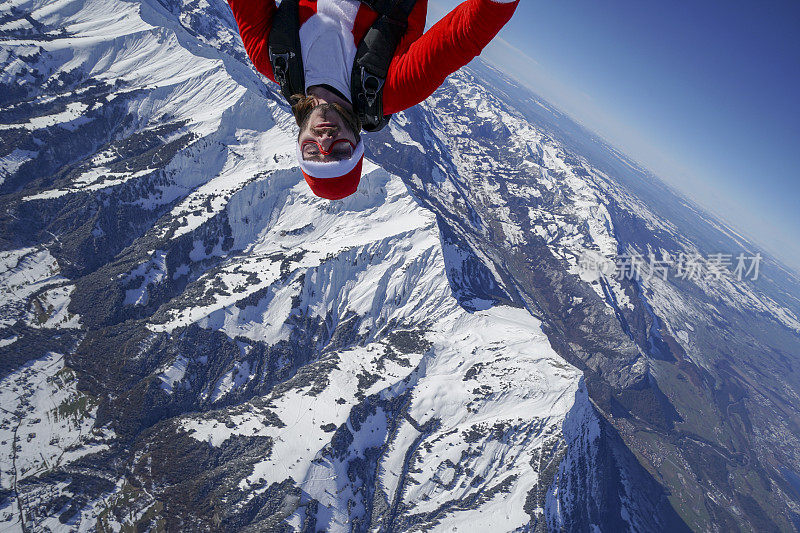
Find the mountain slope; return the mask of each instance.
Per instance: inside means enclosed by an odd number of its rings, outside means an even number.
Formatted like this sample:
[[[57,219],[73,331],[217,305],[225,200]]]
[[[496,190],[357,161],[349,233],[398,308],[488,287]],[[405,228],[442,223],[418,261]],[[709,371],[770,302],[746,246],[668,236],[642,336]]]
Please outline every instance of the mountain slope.
[[[407,178],[444,218],[458,212],[480,223],[460,227],[519,292],[531,312],[547,318],[547,333],[557,351],[586,374],[590,396],[646,468],[671,491],[671,501],[684,519],[695,529],[752,527],[757,530],[796,528],[797,493],[795,489],[796,445],[798,322],[796,279],[766,256],[758,282],[705,271],[696,279],[679,277],[675,258],[759,251],[709,217],[703,216],[648,175],[576,127],[555,129],[565,119],[554,113],[531,129],[531,118],[547,107],[530,95],[526,99],[507,97],[522,90],[491,69],[477,67],[472,74],[458,77],[424,105],[437,113],[427,124],[439,140],[440,168],[455,162],[458,168],[448,174],[457,185],[440,187]],[[638,255],[644,258],[635,276],[612,276],[585,269],[581,263],[587,257],[605,264],[612,258]],[[425,175],[412,161],[435,161],[430,152],[422,159],[408,149],[410,159],[396,166],[386,157],[387,168],[402,174],[401,166]],[[668,281],[649,268],[649,257],[665,258],[673,259]],[[579,154],[570,147],[592,145],[596,147]],[[410,123],[424,122],[424,111]]]

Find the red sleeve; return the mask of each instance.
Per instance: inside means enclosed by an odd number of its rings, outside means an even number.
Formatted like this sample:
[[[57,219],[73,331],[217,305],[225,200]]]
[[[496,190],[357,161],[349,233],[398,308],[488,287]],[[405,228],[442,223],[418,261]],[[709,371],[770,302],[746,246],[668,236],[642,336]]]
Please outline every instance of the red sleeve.
[[[277,8],[274,0],[228,0],[237,23],[244,46],[250,58],[257,70],[274,82],[274,77],[268,51],[269,33],[272,26],[272,21]]]
[[[385,114],[396,113],[413,106],[430,96],[444,81],[446,77],[468,63],[480,53],[510,19],[520,0],[509,3],[500,3],[489,0],[466,0],[438,22],[405,50],[395,56],[390,65],[383,96]]]
[[[396,53],[402,53],[408,50],[412,44],[420,38],[423,34],[426,22],[427,14],[427,8],[428,0],[416,0],[415,4],[408,18],[408,27],[397,48]]]

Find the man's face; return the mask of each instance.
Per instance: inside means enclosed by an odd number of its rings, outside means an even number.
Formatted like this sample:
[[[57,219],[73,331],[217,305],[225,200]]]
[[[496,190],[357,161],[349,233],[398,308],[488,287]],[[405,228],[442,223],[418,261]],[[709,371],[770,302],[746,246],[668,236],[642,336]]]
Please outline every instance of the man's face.
[[[358,142],[355,134],[344,118],[332,104],[323,104],[315,106],[304,124],[298,137],[298,142],[301,146],[301,152],[304,160],[322,162],[330,162],[348,158],[352,153],[352,149]]]

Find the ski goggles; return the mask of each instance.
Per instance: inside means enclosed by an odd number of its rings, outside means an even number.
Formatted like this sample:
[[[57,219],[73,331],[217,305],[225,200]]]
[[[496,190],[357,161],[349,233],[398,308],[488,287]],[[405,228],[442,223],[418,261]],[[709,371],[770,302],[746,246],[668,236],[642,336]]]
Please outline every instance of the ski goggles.
[[[307,140],[302,143],[301,148],[302,159],[308,161],[320,161],[324,158],[331,161],[344,161],[352,158],[356,147],[349,139],[338,139],[331,144],[327,151],[324,149],[321,144],[314,140]]]

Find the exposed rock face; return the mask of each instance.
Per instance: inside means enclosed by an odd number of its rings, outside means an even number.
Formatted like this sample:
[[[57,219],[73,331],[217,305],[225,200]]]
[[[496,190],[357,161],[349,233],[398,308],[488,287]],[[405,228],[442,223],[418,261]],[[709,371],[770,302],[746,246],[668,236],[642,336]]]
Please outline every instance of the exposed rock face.
[[[368,138],[368,160],[359,191],[341,203],[313,198],[295,167],[293,121],[280,96],[250,68],[224,2],[90,0],[43,4],[21,0],[0,8],[0,123],[0,408],[0,518],[24,530],[315,531],[572,531],[791,530],[800,524],[799,280],[765,255],[757,282],[731,276],[661,277],[645,261],[631,277],[586,269],[587,257],[606,265],[618,256],[756,253],[752,245],[504,76],[479,62],[452,77],[427,102],[396,116],[388,128]]]

